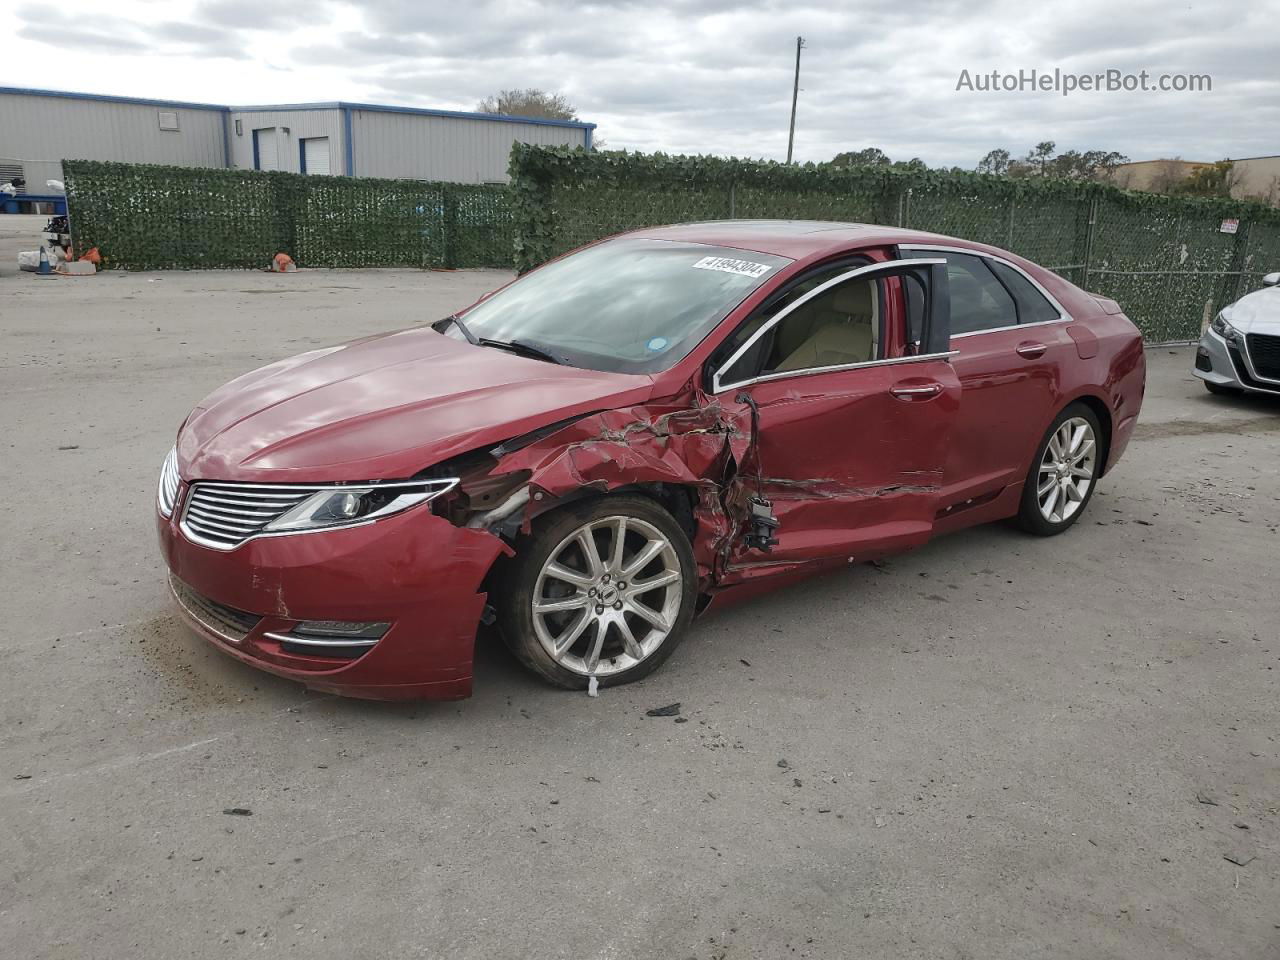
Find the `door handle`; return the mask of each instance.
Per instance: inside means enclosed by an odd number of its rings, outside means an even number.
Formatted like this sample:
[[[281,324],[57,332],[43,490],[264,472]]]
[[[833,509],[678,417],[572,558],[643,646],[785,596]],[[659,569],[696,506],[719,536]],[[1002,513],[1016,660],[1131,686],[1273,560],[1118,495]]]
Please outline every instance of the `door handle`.
[[[943,384],[936,382],[918,383],[909,385],[903,384],[892,386],[889,390],[890,394],[899,399],[906,401],[928,400],[940,394],[943,390]]]
[[[1042,356],[1046,352],[1047,348],[1045,344],[1029,341],[1021,342],[1015,349],[1015,353],[1026,359],[1036,359]]]

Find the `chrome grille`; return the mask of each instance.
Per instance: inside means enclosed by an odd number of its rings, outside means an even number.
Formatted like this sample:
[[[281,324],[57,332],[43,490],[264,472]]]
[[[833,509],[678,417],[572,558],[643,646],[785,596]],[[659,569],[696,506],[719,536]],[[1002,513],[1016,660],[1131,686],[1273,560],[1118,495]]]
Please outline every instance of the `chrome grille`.
[[[176,599],[191,617],[211,631],[232,642],[239,643],[255,628],[262,618],[218,603],[194,591],[185,583],[170,575],[170,585]]]
[[[163,463],[158,486],[157,501],[160,512],[166,518],[171,517],[175,507],[180,485],[180,479],[177,466],[176,446],[167,455]]]
[[[195,542],[218,549],[233,549],[261,532],[267,525],[315,493],[315,488],[254,484],[238,484],[214,482],[199,482],[192,485],[181,522],[182,531]]]

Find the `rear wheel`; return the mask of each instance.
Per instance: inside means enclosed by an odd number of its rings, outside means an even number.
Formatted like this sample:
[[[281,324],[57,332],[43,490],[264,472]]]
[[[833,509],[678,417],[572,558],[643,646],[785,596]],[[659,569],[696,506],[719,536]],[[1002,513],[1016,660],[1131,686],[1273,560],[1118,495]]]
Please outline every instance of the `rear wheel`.
[[[1078,520],[1092,496],[1101,466],[1101,428],[1095,415],[1085,404],[1075,403],[1063,410],[1050,427],[1039,448],[1026,478],[1017,523],[1024,531],[1043,536],[1050,536],[1063,532]]]
[[[502,635],[509,648],[526,666],[556,685],[573,689],[586,688],[592,675],[604,686],[626,683],[648,675],[669,657],[682,638],[693,613],[696,584],[692,548],[681,526],[661,506],[642,496],[614,496],[573,504],[538,520],[532,535],[519,545],[497,604]]]

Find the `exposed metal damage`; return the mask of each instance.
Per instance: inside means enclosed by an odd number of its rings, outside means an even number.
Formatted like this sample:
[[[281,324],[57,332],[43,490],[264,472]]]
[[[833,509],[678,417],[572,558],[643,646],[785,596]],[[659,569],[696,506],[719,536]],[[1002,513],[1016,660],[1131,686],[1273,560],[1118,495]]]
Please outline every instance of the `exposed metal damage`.
[[[768,556],[776,530],[815,502],[884,500],[891,514],[893,500],[940,488],[942,471],[911,473],[881,487],[860,486],[846,479],[827,477],[799,480],[762,475],[752,406],[739,400],[730,404],[690,386],[675,396],[637,406],[592,413],[514,438],[496,447],[455,460],[448,466],[463,478],[456,492],[438,508],[457,525],[502,537],[507,553],[518,534],[528,533],[535,517],[574,499],[594,494],[641,489],[668,501],[681,497],[687,517],[701,591],[708,595],[723,587],[790,570],[810,570],[824,559],[776,559]]]

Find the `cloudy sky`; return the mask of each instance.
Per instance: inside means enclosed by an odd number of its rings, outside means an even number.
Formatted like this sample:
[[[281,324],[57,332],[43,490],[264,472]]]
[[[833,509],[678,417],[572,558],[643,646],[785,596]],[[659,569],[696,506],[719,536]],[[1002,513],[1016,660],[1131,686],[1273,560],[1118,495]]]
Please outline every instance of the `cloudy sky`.
[[[796,35],[805,36],[795,151],[798,160],[827,160],[840,151],[877,145],[896,160],[919,156],[932,165],[972,167],[992,147],[1003,146],[1018,155],[1040,140],[1055,140],[1060,149],[1115,149],[1136,159],[1171,156],[1202,160],[1280,153],[1280,2],[1185,2],[913,0],[909,3],[806,3],[802,0],[606,0],[584,3],[519,0],[369,0],[361,3],[321,0],[290,4],[245,0],[13,3],[0,36],[0,84],[235,104],[344,100],[471,110],[481,98],[505,87],[536,86],[565,93],[611,148],[784,158]],[[958,92],[960,74],[1032,70],[1211,75],[1212,92]]]

